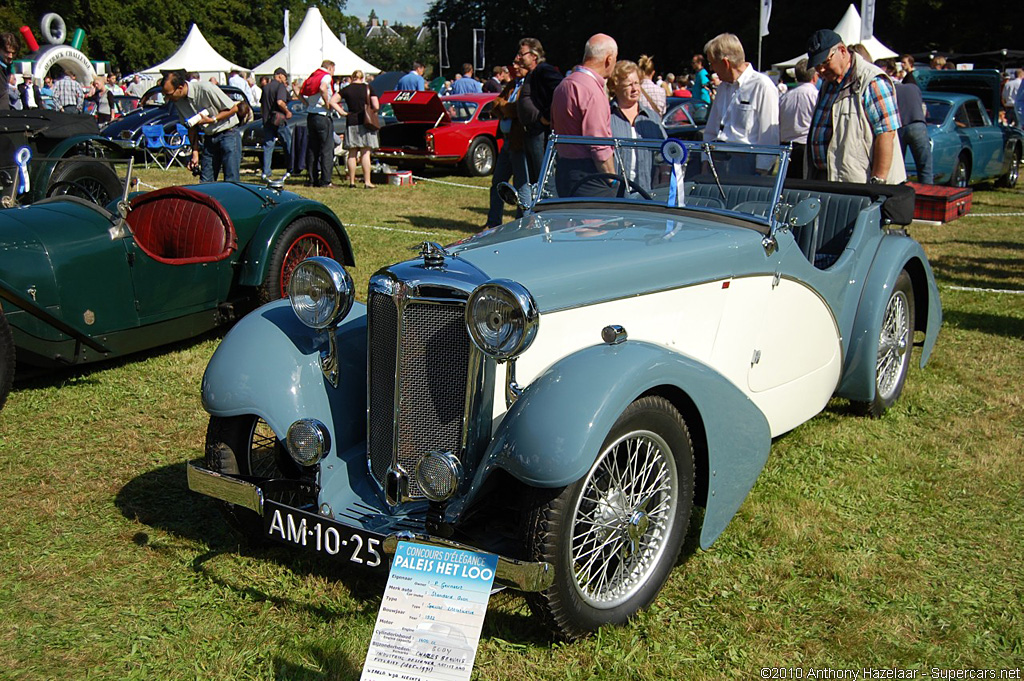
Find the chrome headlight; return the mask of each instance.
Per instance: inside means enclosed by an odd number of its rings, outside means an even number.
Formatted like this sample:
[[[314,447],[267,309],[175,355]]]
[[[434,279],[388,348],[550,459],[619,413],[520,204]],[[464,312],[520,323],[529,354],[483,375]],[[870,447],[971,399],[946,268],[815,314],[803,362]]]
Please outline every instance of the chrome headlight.
[[[325,425],[316,419],[304,419],[295,422],[290,426],[286,438],[286,447],[293,459],[302,466],[312,466],[322,460],[330,449],[330,439],[328,431]]]
[[[437,502],[444,501],[452,497],[458,489],[462,479],[462,468],[461,463],[455,455],[449,452],[429,452],[419,462],[416,469],[416,479],[423,493],[429,500]]]
[[[473,342],[481,351],[499,360],[513,359],[527,350],[535,338],[539,323],[539,315],[533,296],[521,285],[508,279],[496,279],[477,287],[469,297],[466,308],[466,323]]]
[[[293,270],[288,286],[289,299],[294,312],[303,323],[315,329],[324,329],[336,324],[344,318],[351,308],[354,297],[354,285],[351,277],[344,268],[334,260],[324,257],[314,257],[303,261]]]

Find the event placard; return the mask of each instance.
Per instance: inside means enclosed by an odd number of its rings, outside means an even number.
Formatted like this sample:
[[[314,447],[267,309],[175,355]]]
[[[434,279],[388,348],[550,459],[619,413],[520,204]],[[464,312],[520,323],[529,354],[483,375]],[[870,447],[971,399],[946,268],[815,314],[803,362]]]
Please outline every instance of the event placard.
[[[496,569],[498,557],[491,554],[405,542],[398,545],[361,676],[361,681],[388,681],[469,680]]]

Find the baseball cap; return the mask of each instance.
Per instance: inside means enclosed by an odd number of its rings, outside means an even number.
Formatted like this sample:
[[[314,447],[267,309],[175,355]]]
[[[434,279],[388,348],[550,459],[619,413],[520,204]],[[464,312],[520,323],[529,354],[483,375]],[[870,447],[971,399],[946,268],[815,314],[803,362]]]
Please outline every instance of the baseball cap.
[[[818,67],[827,57],[832,48],[843,42],[842,39],[835,31],[827,29],[821,29],[814,32],[808,41],[807,45],[808,61],[808,66],[812,68]]]

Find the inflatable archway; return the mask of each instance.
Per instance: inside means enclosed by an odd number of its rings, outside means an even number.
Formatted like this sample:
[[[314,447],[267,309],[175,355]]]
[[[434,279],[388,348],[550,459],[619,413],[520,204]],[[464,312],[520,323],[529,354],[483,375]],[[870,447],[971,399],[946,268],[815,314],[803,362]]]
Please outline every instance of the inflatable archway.
[[[75,30],[70,46],[64,44],[68,33],[64,20],[56,13],[47,13],[42,19],[40,27],[44,38],[48,43],[40,48],[28,26],[21,27],[21,33],[27,44],[34,52],[28,60],[21,60],[23,73],[30,73],[35,83],[42,83],[45,76],[55,66],[59,66],[66,72],[74,75],[77,81],[83,84],[90,83],[98,73],[104,73],[105,62],[92,62],[80,49],[86,33],[80,28]]]
[[[79,83],[86,84],[91,82],[97,74],[93,64],[84,53],[68,45],[53,45],[42,48],[35,56],[35,62],[32,68],[33,79],[40,83],[54,65],[59,65],[67,72],[73,74]]]

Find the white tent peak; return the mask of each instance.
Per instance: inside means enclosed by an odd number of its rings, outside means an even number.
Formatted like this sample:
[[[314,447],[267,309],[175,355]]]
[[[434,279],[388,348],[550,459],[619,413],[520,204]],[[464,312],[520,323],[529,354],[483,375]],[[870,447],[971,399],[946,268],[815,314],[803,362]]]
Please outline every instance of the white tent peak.
[[[325,59],[334,61],[336,75],[348,75],[357,69],[367,74],[378,74],[380,70],[357,55],[339,40],[327,25],[317,7],[310,7],[296,33],[290,38],[289,43],[270,58],[252,69],[257,74],[271,74],[278,68],[284,68],[292,79],[304,79],[321,65]]]
[[[898,57],[898,54],[880,42],[873,36],[866,40],[860,40],[862,19],[856,7],[851,3],[842,18],[833,30],[837,33],[846,45],[862,44],[867,50],[873,60]],[[774,68],[781,69],[793,67],[802,59],[807,57],[806,52],[787,61],[773,64]]]
[[[233,63],[222,56],[212,47],[195,23],[193,23],[186,38],[175,54],[165,61],[141,72],[145,74],[158,74],[162,71],[181,69],[192,72],[198,72],[203,76],[228,73],[232,70],[249,71],[246,68]]]

